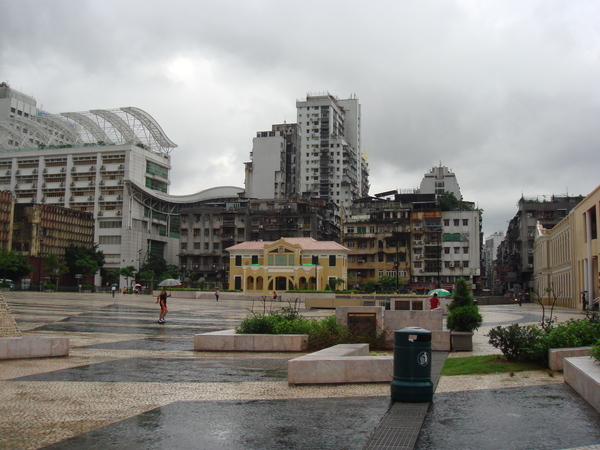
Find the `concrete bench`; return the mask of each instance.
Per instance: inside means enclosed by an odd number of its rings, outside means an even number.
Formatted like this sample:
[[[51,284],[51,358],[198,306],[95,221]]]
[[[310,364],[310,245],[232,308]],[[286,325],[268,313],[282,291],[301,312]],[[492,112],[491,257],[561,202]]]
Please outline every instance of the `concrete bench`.
[[[0,338],[0,360],[11,359],[38,358],[68,356],[70,349],[70,343],[69,338],[61,337],[51,337],[28,336],[24,337],[6,337]]]
[[[593,407],[600,413],[600,364],[589,356],[582,357],[570,357],[564,359],[564,381],[572,387],[577,392]]]
[[[586,347],[562,348],[549,349],[548,351],[549,369],[557,371],[563,371],[564,358],[571,357],[589,356],[592,348],[588,346]]]
[[[308,335],[280,335],[258,334],[237,334],[234,329],[219,331],[195,335],[194,340],[194,351],[240,351],[263,352],[299,352],[306,351],[308,347]]]
[[[293,359],[288,362],[288,384],[292,385],[309,384],[365,383],[370,382],[391,382],[393,375],[393,356],[369,356],[369,344],[339,344],[320,351]]]

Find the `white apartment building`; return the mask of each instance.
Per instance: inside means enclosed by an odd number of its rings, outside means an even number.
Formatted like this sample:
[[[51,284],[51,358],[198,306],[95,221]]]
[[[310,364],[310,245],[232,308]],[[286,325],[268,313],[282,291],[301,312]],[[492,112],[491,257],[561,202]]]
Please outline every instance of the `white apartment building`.
[[[307,96],[306,100],[297,100],[297,120],[300,138],[300,173],[299,180],[301,192],[328,201],[333,201],[339,206],[349,207],[353,200],[367,196],[369,187],[367,163],[361,152],[361,107],[356,97],[340,100],[327,93]]]
[[[456,175],[450,171],[447,167],[441,165],[433,168],[423,176],[420,186],[420,193],[425,194],[433,194],[440,195],[446,192],[452,192],[458,200],[462,200],[462,196],[459,185],[456,178]]]
[[[480,276],[481,232],[480,215],[479,211],[442,211],[442,267],[441,274],[445,283],[454,284],[457,279],[462,278],[466,279],[468,283],[474,284]]]
[[[251,161],[245,163],[245,185],[247,198],[266,199],[283,199],[288,198],[293,199],[299,197],[298,173],[299,169],[299,158],[298,154],[299,148],[298,129],[297,124],[278,124],[272,126],[272,131],[259,131],[253,141],[253,147],[250,157]]]

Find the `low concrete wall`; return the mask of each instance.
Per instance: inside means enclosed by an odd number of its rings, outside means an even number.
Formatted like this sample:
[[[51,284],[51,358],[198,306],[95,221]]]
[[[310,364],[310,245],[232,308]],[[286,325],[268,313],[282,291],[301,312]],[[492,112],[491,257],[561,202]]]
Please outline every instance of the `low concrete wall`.
[[[389,329],[388,340],[390,348],[394,345],[394,331],[406,327],[419,327],[431,331],[432,335],[432,351],[451,351],[451,340],[450,331],[443,329],[443,310],[428,311],[385,311],[384,318],[384,326]]]
[[[571,357],[589,356],[591,351],[591,347],[586,347],[563,348],[553,349],[549,349],[548,351],[549,369],[557,371],[562,371],[564,364],[564,358]]]
[[[59,337],[50,337],[28,336],[26,337],[8,337],[0,338],[0,359],[14,359],[35,358],[52,357],[69,356],[70,344],[69,338]]]
[[[362,383],[377,382],[391,382],[393,375],[393,356],[369,356],[369,344],[340,344],[326,349],[293,359],[288,362],[288,381],[289,385],[312,384]]]
[[[299,352],[306,351],[308,346],[308,335],[280,335],[258,334],[236,334],[234,329],[226,330],[195,335],[194,340],[194,351],[239,351],[262,352]]]
[[[572,387],[577,392],[593,407],[600,413],[600,363],[589,357],[573,357],[564,359],[564,381]]]

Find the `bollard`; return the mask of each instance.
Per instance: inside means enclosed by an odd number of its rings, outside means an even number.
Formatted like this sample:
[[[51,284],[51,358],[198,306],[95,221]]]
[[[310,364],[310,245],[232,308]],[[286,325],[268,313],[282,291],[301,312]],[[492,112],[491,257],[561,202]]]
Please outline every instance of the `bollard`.
[[[431,380],[431,331],[417,327],[407,327],[396,331],[394,337],[393,379],[391,383],[391,396],[393,401],[410,403],[429,402],[433,400],[433,384]]]

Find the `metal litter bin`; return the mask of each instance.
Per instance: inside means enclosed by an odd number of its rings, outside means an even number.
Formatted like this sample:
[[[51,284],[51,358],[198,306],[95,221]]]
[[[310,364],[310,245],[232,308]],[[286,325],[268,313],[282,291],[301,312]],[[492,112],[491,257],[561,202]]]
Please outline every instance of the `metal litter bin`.
[[[431,380],[431,331],[418,327],[408,327],[395,331],[393,367],[394,376],[391,385],[391,396],[393,401],[410,403],[429,402],[433,400],[433,384]]]

